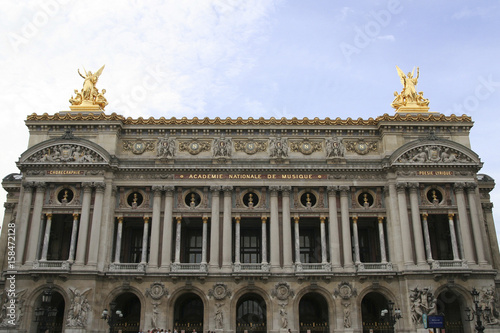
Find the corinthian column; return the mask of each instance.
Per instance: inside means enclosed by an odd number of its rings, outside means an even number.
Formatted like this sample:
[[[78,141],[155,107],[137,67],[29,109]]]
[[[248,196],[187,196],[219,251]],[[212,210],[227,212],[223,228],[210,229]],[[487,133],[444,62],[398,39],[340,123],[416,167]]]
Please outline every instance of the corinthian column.
[[[450,235],[451,239],[453,255],[454,260],[460,260],[460,258],[458,248],[456,235],[455,231],[454,222],[453,217],[454,219],[454,214],[450,213],[449,215],[448,213],[449,225]]]
[[[353,216],[352,219],[352,228],[353,232],[354,246],[355,264],[357,265],[361,263],[360,258],[359,241],[358,232],[358,228],[357,224],[358,218],[357,216]]]
[[[379,216],[378,219],[379,238],[381,253],[381,262],[383,263],[387,263],[387,259],[385,241],[385,237],[383,223],[383,219],[385,219],[381,216]]]
[[[478,212],[475,192],[477,185],[474,183],[466,183],[467,191],[471,218],[474,236],[474,241],[479,265],[487,265],[487,262],[485,258],[484,246],[482,238],[481,225],[481,220]]]
[[[28,242],[27,261],[26,259],[27,264],[31,264],[37,259],[37,255],[39,247],[39,236],[41,233],[41,224],[42,212],[46,183],[40,182],[36,184],[36,190],[35,199],[32,217],[32,221],[30,229],[30,233]]]
[[[114,263],[120,263],[121,247],[122,238],[123,222],[123,217],[121,217],[123,216],[117,217],[118,224],[117,227],[117,232],[115,248],[115,256]]]
[[[472,242],[471,232],[469,226],[469,221],[467,213],[464,193],[465,183],[455,183],[454,187],[457,203],[460,232],[462,239],[463,252],[465,256],[465,258],[469,264],[475,264],[474,255],[474,248]]]
[[[212,195],[211,216],[210,255],[210,259],[209,266],[211,270],[219,269],[219,256],[220,220],[220,196],[221,186],[211,186],[210,188]]]
[[[228,271],[232,270],[232,232],[232,220],[231,216],[232,212],[232,194],[233,186],[223,186],[224,195],[223,228],[223,246],[222,265],[222,269]]]
[[[422,218],[424,235],[426,252],[427,256],[427,262],[429,263],[433,261],[431,244],[430,239],[428,224],[427,217],[428,219],[428,214],[426,213],[422,213]]]
[[[165,208],[163,224],[162,246],[161,268],[166,271],[169,267],[171,262],[171,248],[172,240],[173,224],[172,226],[173,218],[173,200],[174,186],[164,186],[165,194]]]
[[[201,263],[205,270],[206,270],[207,258],[207,231],[208,233],[207,227],[208,229],[207,224],[208,218],[207,216],[203,216],[202,219],[203,226],[202,227],[202,256]]]
[[[283,257],[283,262],[285,270],[291,270],[293,265],[292,253],[293,249],[291,229],[290,204],[290,198],[291,186],[281,186],[282,194],[282,210],[283,232],[283,251],[282,249]]]
[[[82,207],[82,211],[80,219],[80,226],[78,234],[75,265],[84,265],[85,257],[87,249],[87,241],[89,224],[90,216],[90,210],[91,196],[92,190],[90,181],[82,183],[83,191]]]
[[[353,268],[353,264],[351,242],[350,226],[349,215],[348,198],[349,194],[349,186],[340,186],[340,200],[341,210],[342,232],[342,236],[344,259],[344,268]]]
[[[337,268],[341,266],[340,247],[340,239],[338,231],[339,229],[338,225],[337,208],[337,201],[336,196],[337,186],[327,186],[328,195],[329,217],[329,233],[330,255],[331,261],[333,268]]]
[[[158,256],[160,252],[160,226],[161,202],[162,186],[152,186],[153,196],[153,210],[151,232],[151,249],[150,253],[148,266],[154,268],[158,268]]]
[[[17,243],[16,252],[16,261],[18,265],[21,265],[23,262],[24,251],[26,246],[26,238],[28,234],[28,225],[29,217],[31,209],[32,197],[33,183],[29,182],[22,182],[22,188],[20,194],[20,201],[21,205],[17,207],[16,226],[16,239]]]
[[[144,216],[143,219],[144,220],[143,233],[142,249],[141,258],[141,263],[146,263],[147,261],[147,256],[149,229],[149,221],[150,217],[148,216]]]
[[[424,245],[422,231],[420,219],[420,215],[418,201],[418,195],[417,191],[419,186],[418,183],[409,183],[410,195],[411,214],[412,218],[413,231],[415,246],[416,257],[417,261],[417,265],[422,266],[429,267],[426,265],[425,256]]]
[[[410,233],[408,213],[406,195],[406,183],[399,183],[396,185],[398,198],[399,213],[401,228],[401,235],[403,242],[403,253],[404,263],[406,266],[410,266],[414,264],[413,259],[412,252],[412,248]]]
[[[52,215],[53,214],[50,213],[46,214],[46,220],[45,231],[43,241],[43,246],[42,250],[41,259],[43,261],[47,260],[48,249],[50,237],[51,225],[52,219]]]
[[[104,182],[100,182],[95,184],[95,192],[94,207],[92,216],[91,233],[90,242],[91,246],[89,246],[88,263],[90,265],[97,265],[98,257],[98,253],[100,240],[100,236],[102,220],[102,215],[104,197],[104,193],[106,186]],[[119,256],[117,261],[119,263]]]
[[[279,245],[280,241],[279,228],[278,198],[278,186],[270,186],[270,225],[270,238],[272,241],[270,245],[271,259],[270,261],[271,267],[276,269],[280,267],[280,250]]]
[[[79,214],[74,212],[73,217],[73,221],[71,237],[70,242],[70,247],[68,259],[69,262],[73,262],[74,260],[76,245],[77,236],[78,230],[78,220]]]
[[[181,226],[182,218],[181,216],[177,216],[176,219],[176,229],[175,248],[175,257],[174,262],[175,264],[179,264],[180,263],[180,259],[181,235]]]
[[[298,216],[294,216],[294,220],[295,240],[295,263],[297,266],[301,264],[300,253],[300,243],[299,224],[299,218]]]

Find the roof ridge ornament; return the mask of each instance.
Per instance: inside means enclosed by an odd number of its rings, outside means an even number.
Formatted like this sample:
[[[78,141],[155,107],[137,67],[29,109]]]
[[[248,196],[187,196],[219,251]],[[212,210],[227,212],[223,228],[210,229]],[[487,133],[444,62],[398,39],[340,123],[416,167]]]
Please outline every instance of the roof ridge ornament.
[[[397,66],[396,67],[401,82],[403,86],[403,90],[399,93],[395,90],[394,95],[395,97],[391,105],[392,107],[396,109],[396,112],[415,113],[424,113],[428,112],[429,108],[429,100],[423,97],[423,91],[417,93],[417,89],[416,87],[418,83],[419,73],[419,66],[417,69],[416,77],[414,77],[415,67],[412,71],[405,75],[403,71]]]

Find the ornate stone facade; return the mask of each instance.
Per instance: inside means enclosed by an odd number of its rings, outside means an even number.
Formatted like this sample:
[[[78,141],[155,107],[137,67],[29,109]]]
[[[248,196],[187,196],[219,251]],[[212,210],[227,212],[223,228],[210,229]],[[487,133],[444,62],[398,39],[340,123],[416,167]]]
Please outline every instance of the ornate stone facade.
[[[499,329],[498,294],[500,260],[489,194],[495,183],[490,177],[477,173],[483,163],[469,147],[470,117],[423,112],[389,115],[367,119],[218,119],[132,118],[95,111],[82,113],[74,111],[29,116],[26,122],[34,143],[21,156],[17,164],[21,172],[4,177],[3,186],[8,191],[0,252],[3,289],[0,331],[33,332],[37,327],[36,308],[41,308],[43,291],[53,290],[49,306],[58,310],[52,324],[67,332],[105,332],[109,323],[99,317],[104,310],[125,315],[115,326],[123,332],[161,328],[181,331],[256,332],[312,331],[359,332],[385,326],[379,312],[388,308],[389,300],[403,314],[396,327],[399,332],[421,332],[425,316],[441,314],[460,332],[472,331],[462,309],[472,306],[471,288],[479,290],[484,323],[491,332]],[[11,228],[15,227],[15,263],[7,243]],[[10,275],[14,274],[17,295],[9,297]],[[7,307],[14,298],[15,316],[11,318]],[[405,92],[408,99],[418,100],[418,96]]]

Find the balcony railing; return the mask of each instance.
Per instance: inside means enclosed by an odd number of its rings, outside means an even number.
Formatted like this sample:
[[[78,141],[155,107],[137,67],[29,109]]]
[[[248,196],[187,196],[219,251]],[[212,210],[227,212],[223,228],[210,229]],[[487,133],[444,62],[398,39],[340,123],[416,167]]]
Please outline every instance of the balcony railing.
[[[117,272],[121,271],[134,272],[145,272],[145,264],[143,263],[111,263],[109,266],[109,270]]]
[[[46,260],[39,260],[41,261],[36,260],[33,264],[33,269],[50,270],[70,270],[71,266],[71,263],[67,261]]]
[[[295,266],[295,271],[298,272],[330,272],[331,270],[331,264],[329,263],[296,263]]]
[[[358,263],[360,264],[356,264],[357,270],[358,271],[392,271],[393,267],[392,263]]]
[[[173,263],[171,266],[171,271],[174,272],[183,272],[202,273],[206,273],[207,271],[207,264],[205,263]]]
[[[433,260],[431,264],[431,268],[434,269],[469,269],[468,264],[466,260]]]
[[[267,263],[235,263],[233,266],[233,272],[269,272],[269,264]]]

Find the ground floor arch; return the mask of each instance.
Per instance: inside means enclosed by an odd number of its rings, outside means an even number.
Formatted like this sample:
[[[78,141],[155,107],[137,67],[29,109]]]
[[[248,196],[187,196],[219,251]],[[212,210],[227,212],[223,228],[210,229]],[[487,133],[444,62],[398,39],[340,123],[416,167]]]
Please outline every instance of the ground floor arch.
[[[299,332],[330,332],[329,314],[329,309],[327,301],[323,295],[313,292],[309,292],[300,299],[299,306]]]
[[[381,311],[388,308],[388,300],[383,294],[376,292],[370,292],[363,297],[361,304],[362,319],[363,333],[394,333],[394,327],[390,325],[384,320],[381,317]]]
[[[192,332],[194,329],[198,332],[203,332],[204,314],[204,304],[202,299],[197,294],[193,293],[185,293],[177,298],[174,304],[174,322],[173,320],[174,328],[180,333],[183,329],[187,332]]]
[[[120,330],[124,333],[127,332],[138,332],[140,327],[141,311],[141,303],[139,298],[134,293],[128,292],[117,295],[110,304],[109,312],[119,310],[124,315],[111,327],[110,331],[117,332]]]
[[[259,295],[255,293],[248,293],[241,296],[237,302],[236,311],[236,332],[244,332],[245,330],[249,332],[267,332],[267,308],[265,300]]]
[[[63,296],[58,291],[45,289],[36,299],[33,311],[33,323],[31,332],[44,332],[48,330],[55,333],[59,333],[64,331],[64,319],[66,303]]]
[[[461,295],[450,289],[442,291],[437,298],[437,313],[444,316],[445,325],[445,329],[447,333],[459,333],[470,332],[464,328],[463,323],[465,319],[464,317],[465,311],[465,307],[463,298]]]

